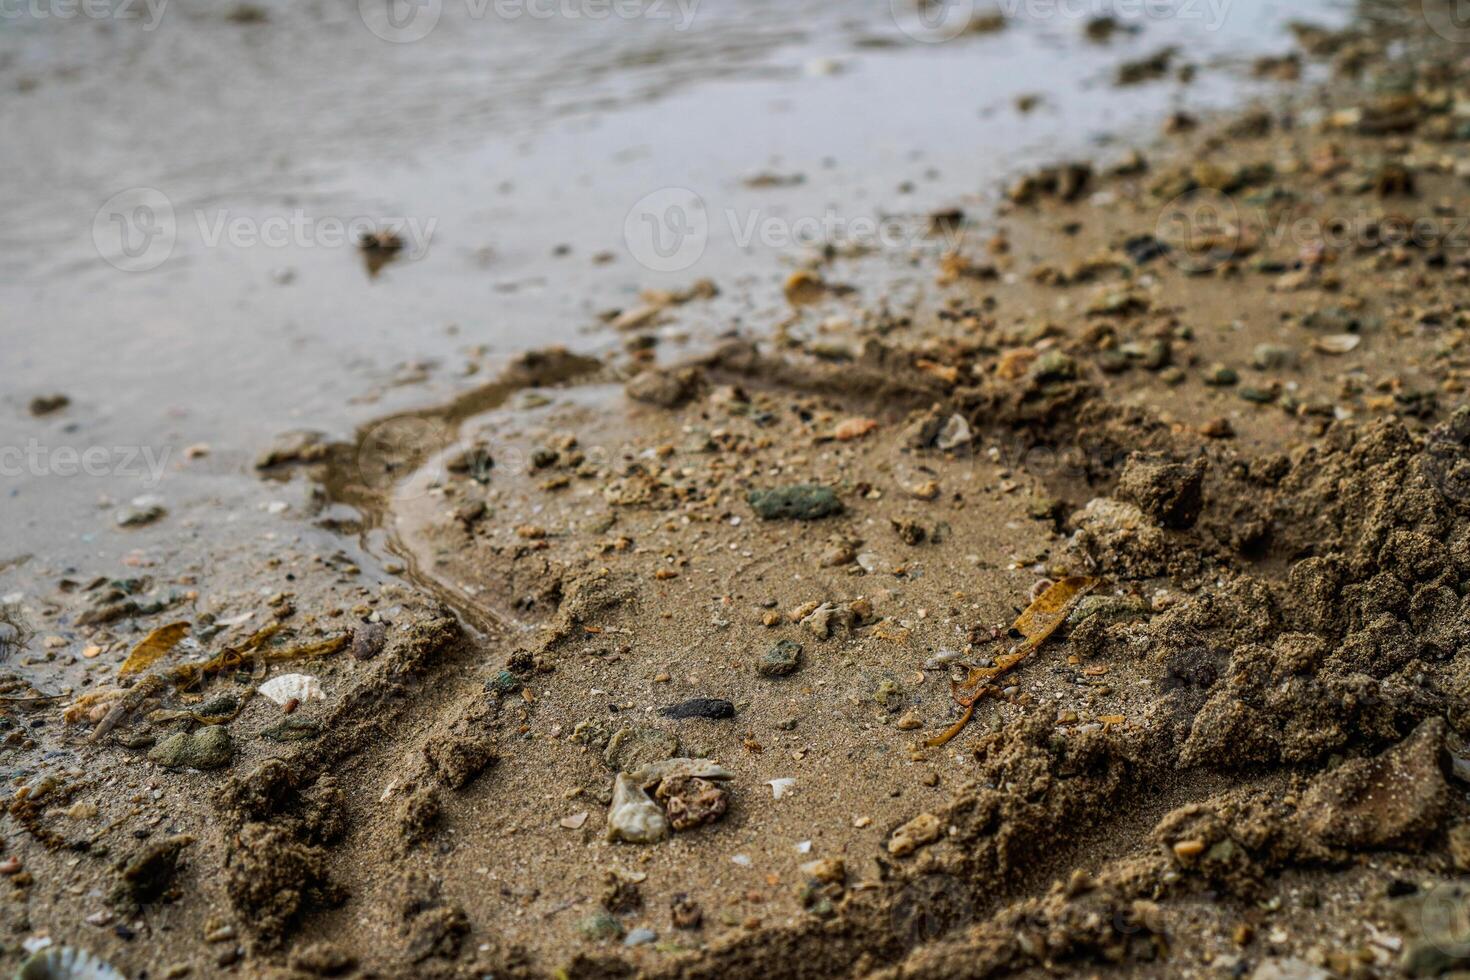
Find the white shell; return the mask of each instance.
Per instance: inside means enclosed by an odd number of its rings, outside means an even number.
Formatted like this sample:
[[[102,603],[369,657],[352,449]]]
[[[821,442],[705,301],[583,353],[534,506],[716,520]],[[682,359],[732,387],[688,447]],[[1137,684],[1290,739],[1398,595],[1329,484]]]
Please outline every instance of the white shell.
[[[940,450],[948,451],[970,443],[973,437],[971,429],[966,420],[960,414],[954,414],[946,422],[936,438],[935,444]]]
[[[773,799],[778,800],[782,799],[795,786],[796,782],[795,778],[786,777],[766,781],[772,790]]]
[[[1314,343],[1318,350],[1331,354],[1344,354],[1353,350],[1361,343],[1361,337],[1353,334],[1335,334],[1318,338]]]
[[[669,824],[662,809],[647,794],[639,783],[625,773],[619,773],[615,780],[612,804],[609,812],[606,836],[609,841],[621,840],[643,844],[654,843],[669,835]]]
[[[36,953],[27,959],[16,974],[16,980],[126,980],[124,975],[105,961],[86,951],[70,947],[57,947],[53,946]]]
[[[312,699],[325,700],[325,695],[316,676],[304,674],[285,674],[273,678],[260,685],[257,691],[280,706],[293,699],[302,702]]]

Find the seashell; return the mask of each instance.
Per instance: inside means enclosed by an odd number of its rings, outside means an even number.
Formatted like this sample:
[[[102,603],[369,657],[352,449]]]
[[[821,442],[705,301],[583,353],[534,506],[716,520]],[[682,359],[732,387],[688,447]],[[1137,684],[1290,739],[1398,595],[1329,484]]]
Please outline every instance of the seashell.
[[[35,953],[24,962],[16,973],[16,980],[126,980],[125,976],[110,964],[89,952],[71,947],[58,947],[52,946]]]
[[[796,779],[789,777],[771,779],[766,782],[771,787],[773,799],[777,801],[781,799],[795,787]]]
[[[609,841],[622,840],[633,843],[654,843],[669,835],[669,824],[662,809],[648,795],[637,781],[625,773],[619,773],[615,780],[612,803],[609,812],[606,836]]]
[[[669,779],[688,777],[710,780],[728,780],[734,778],[734,774],[726,770],[713,760],[684,758],[673,758],[646,764],[630,774],[635,784],[645,788],[650,787]]]
[[[1354,334],[1333,334],[1316,339],[1313,344],[1320,352],[1331,354],[1344,354],[1350,352],[1358,347],[1361,341],[1361,337]]]
[[[259,686],[257,691],[280,706],[293,699],[303,702],[309,699],[326,700],[318,680],[315,676],[304,674],[284,674],[270,679]]]

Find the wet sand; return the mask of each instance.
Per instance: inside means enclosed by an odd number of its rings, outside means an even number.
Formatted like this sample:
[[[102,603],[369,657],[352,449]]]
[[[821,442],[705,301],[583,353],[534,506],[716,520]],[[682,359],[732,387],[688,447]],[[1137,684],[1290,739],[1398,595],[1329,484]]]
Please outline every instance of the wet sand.
[[[6,838],[13,936],[86,947],[148,975],[885,975],[1434,975],[1461,964],[1459,875],[1470,863],[1461,772],[1465,461],[1456,211],[1454,49],[1410,21],[1298,34],[1307,81],[1279,86],[1276,110],[1178,116],[1134,159],[1119,145],[1061,172],[1018,167],[990,206],[911,211],[912,247],[875,257],[820,253],[766,269],[757,286],[694,287],[704,265],[669,273],[679,293],[626,297],[597,342],[520,353],[445,399],[398,410],[386,394],[350,434],[288,438],[243,470],[277,505],[240,518],[230,548],[206,522],[133,504],[144,535],[195,531],[167,563],[140,547],[135,584],[39,554],[4,574],[50,586],[20,603],[30,638],[6,696],[69,695],[13,702],[16,786]],[[184,641],[118,684],[119,666],[151,628],[185,622]],[[1086,582],[1028,648],[1025,610],[1055,582]],[[608,840],[625,801],[673,831],[648,844]],[[319,678],[288,711],[257,690],[267,677],[300,669]],[[670,756],[698,775],[646,775]],[[1416,217],[1432,223],[1403,243],[1393,229]],[[218,654],[202,680],[179,666]],[[733,324],[723,310],[760,295]]]

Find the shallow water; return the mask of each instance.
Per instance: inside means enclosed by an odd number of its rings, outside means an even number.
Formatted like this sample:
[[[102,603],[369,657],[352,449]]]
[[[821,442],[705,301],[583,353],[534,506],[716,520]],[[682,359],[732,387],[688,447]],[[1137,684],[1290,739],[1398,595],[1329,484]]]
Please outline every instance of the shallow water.
[[[1140,30],[1097,45],[1082,40],[1083,21],[1100,3],[1007,0],[1014,13],[1007,31],[950,38],[884,2],[625,3],[605,19],[596,0],[488,3],[434,0],[398,12],[438,18],[422,39],[423,19],[385,27],[379,2],[131,3],[132,18],[63,15],[66,0],[29,0],[0,16],[0,84],[5,85],[0,288],[6,372],[0,421],[6,529],[0,551],[0,597],[37,588],[36,579],[70,565],[111,574],[124,554],[141,550],[163,564],[190,539],[203,554],[221,534],[274,533],[248,462],[276,432],[303,425],[338,433],[393,409],[445,399],[519,349],[558,342],[596,354],[623,342],[597,315],[635,302],[639,288],[714,278],[722,297],[679,308],[662,354],[729,328],[764,330],[786,313],[778,286],[804,235],[879,247],[875,256],[846,268],[863,297],[926,286],[906,271],[912,254],[942,246],[919,233],[929,209],[957,205],[981,212],[1009,174],[1036,161],[1107,154],[1109,142],[1151,135],[1167,110],[1224,106],[1271,92],[1241,69],[1254,55],[1285,51],[1288,19],[1342,20],[1332,4],[1196,0],[1131,19]],[[1170,78],[1120,91],[1111,84],[1116,65],[1174,43],[1201,71],[1190,85]],[[371,276],[354,244],[356,231],[386,225],[403,229],[406,254]],[[109,505],[146,492],[162,496],[171,517],[139,532],[114,529]],[[39,420],[26,413],[31,396],[65,391],[72,406]],[[28,552],[42,560],[6,570],[5,560]],[[801,182],[748,186],[761,173]],[[1041,103],[1024,114],[1014,100],[1034,92]],[[210,454],[186,461],[183,448],[202,442]]]

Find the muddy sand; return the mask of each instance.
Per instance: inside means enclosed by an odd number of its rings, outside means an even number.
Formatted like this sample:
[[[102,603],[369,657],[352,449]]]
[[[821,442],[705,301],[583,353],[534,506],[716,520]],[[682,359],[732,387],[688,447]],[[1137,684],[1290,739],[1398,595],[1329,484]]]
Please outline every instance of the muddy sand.
[[[1470,634],[1470,408],[1463,407],[1465,369],[1465,66],[1457,50],[1408,22],[1367,22],[1344,31],[1298,30],[1299,53],[1258,66],[1265,75],[1325,67],[1332,81],[1295,92],[1288,107],[1173,120],[1158,145],[1022,177],[992,215],[935,214],[935,231],[961,229],[961,247],[931,265],[938,301],[855,309],[833,263],[820,256],[785,278],[790,316],[677,364],[655,365],[635,338],[719,287],[653,294],[622,320],[632,352],[599,359],[556,348],[522,355],[501,377],[446,404],[378,420],[347,443],[295,432],[261,453],[259,478],[307,488],[317,524],[343,536],[343,550],[326,555],[285,540],[245,588],[209,590],[209,569],[167,581],[64,575],[40,610],[12,611],[2,641],[20,651],[77,643],[95,669],[63,696],[9,670],[3,712],[12,782],[0,862],[5,968],[86,948],[130,976],[882,976],[1432,976],[1470,967]],[[382,576],[363,574],[354,542],[384,542],[396,559]]]

